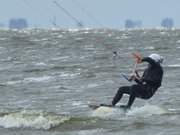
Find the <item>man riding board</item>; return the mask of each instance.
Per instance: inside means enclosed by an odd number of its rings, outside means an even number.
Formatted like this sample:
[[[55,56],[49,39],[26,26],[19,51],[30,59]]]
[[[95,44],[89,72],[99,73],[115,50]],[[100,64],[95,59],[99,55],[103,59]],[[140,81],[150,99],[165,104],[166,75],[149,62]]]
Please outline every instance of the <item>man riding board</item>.
[[[133,74],[130,78],[129,81],[134,81],[137,83],[130,86],[123,86],[119,88],[116,94],[113,99],[112,104],[111,106],[115,106],[121,99],[124,93],[129,95],[129,100],[127,104],[128,105],[121,105],[122,108],[129,109],[132,105],[136,97],[137,98],[146,99],[150,99],[161,85],[162,80],[163,76],[163,69],[161,65],[162,61],[163,63],[163,58],[158,54],[153,53],[147,57],[143,57],[139,54],[138,53],[134,53],[133,55],[136,61],[136,64],[139,64],[143,62],[147,62],[148,63],[148,67],[145,69],[143,74],[141,78],[136,70],[135,70]]]

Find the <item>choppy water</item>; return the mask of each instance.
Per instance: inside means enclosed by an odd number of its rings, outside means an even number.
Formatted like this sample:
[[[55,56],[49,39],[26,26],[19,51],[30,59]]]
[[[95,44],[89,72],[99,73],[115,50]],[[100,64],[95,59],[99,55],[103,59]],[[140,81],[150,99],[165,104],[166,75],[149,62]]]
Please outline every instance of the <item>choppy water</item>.
[[[1,134],[13,135],[17,134],[36,135],[92,135],[96,134],[101,135],[153,135],[180,135],[180,82],[179,84],[180,76],[180,30],[162,30],[158,29],[144,30],[121,30],[99,29],[69,30],[65,29],[57,30],[50,30],[35,29],[31,30],[11,31],[13,30],[0,30],[0,130]],[[120,110],[103,108],[93,111],[88,107],[88,103],[110,103],[119,86],[131,84],[122,77],[119,73],[130,73],[133,67],[134,61],[130,53],[135,51],[139,51],[145,56],[151,53],[159,53],[165,58],[164,67],[165,72],[162,86],[153,98],[147,101],[137,99],[129,112],[125,113]],[[120,104],[127,102],[128,96],[125,96]],[[113,57],[113,51],[118,51],[118,57]],[[147,64],[137,66],[141,71]]]

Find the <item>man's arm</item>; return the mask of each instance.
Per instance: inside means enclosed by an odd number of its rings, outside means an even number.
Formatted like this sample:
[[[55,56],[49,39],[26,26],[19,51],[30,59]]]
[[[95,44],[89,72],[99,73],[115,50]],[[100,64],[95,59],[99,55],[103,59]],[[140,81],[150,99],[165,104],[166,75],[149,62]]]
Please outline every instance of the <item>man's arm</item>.
[[[133,53],[134,59],[135,57],[136,63],[138,63],[139,64],[143,62],[147,62],[152,65],[155,66],[159,64],[152,59],[148,57],[142,57],[141,54],[136,52],[137,53]]]
[[[142,84],[143,83],[141,77],[136,75],[137,74],[135,74],[131,76],[129,80],[130,81],[134,81],[138,84]]]
[[[141,62],[147,62],[153,66],[157,66],[159,64],[152,59],[148,57],[143,57],[145,58],[142,58]]]

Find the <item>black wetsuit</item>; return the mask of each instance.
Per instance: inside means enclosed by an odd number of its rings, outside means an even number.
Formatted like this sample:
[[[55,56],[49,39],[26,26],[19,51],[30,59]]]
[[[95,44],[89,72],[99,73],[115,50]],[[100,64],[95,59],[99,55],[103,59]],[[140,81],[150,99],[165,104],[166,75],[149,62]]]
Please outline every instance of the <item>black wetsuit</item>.
[[[113,99],[112,104],[113,106],[122,98],[123,94],[128,94],[130,95],[128,103],[126,107],[130,108],[134,101],[136,97],[144,99],[148,99],[152,97],[157,90],[161,85],[163,74],[163,70],[160,64],[160,63],[155,62],[154,60],[148,57],[146,57],[142,59],[142,62],[147,62],[149,63],[148,68],[144,71],[143,75],[140,80],[136,79],[135,78],[135,82],[138,83],[131,86],[126,86],[120,87],[118,91]]]

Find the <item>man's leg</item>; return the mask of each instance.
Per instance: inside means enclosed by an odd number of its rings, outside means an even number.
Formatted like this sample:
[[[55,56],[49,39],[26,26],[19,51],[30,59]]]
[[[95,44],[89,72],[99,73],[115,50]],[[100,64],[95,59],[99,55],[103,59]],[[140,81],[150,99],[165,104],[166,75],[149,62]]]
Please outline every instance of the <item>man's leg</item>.
[[[130,92],[131,92],[130,95],[129,100],[127,105],[126,105],[122,107],[129,108],[130,108],[134,102],[135,98],[137,97],[141,98],[143,96],[144,92],[145,91],[143,86],[141,85],[132,85],[130,89],[131,89]]]
[[[130,108],[134,101],[136,97],[134,94],[131,94],[129,98],[129,99],[128,103],[126,107],[129,108]]]
[[[129,94],[130,96],[131,92],[131,86],[122,86],[124,87],[120,87],[113,99],[112,104],[114,107],[118,101],[119,102],[123,95],[124,94]]]

